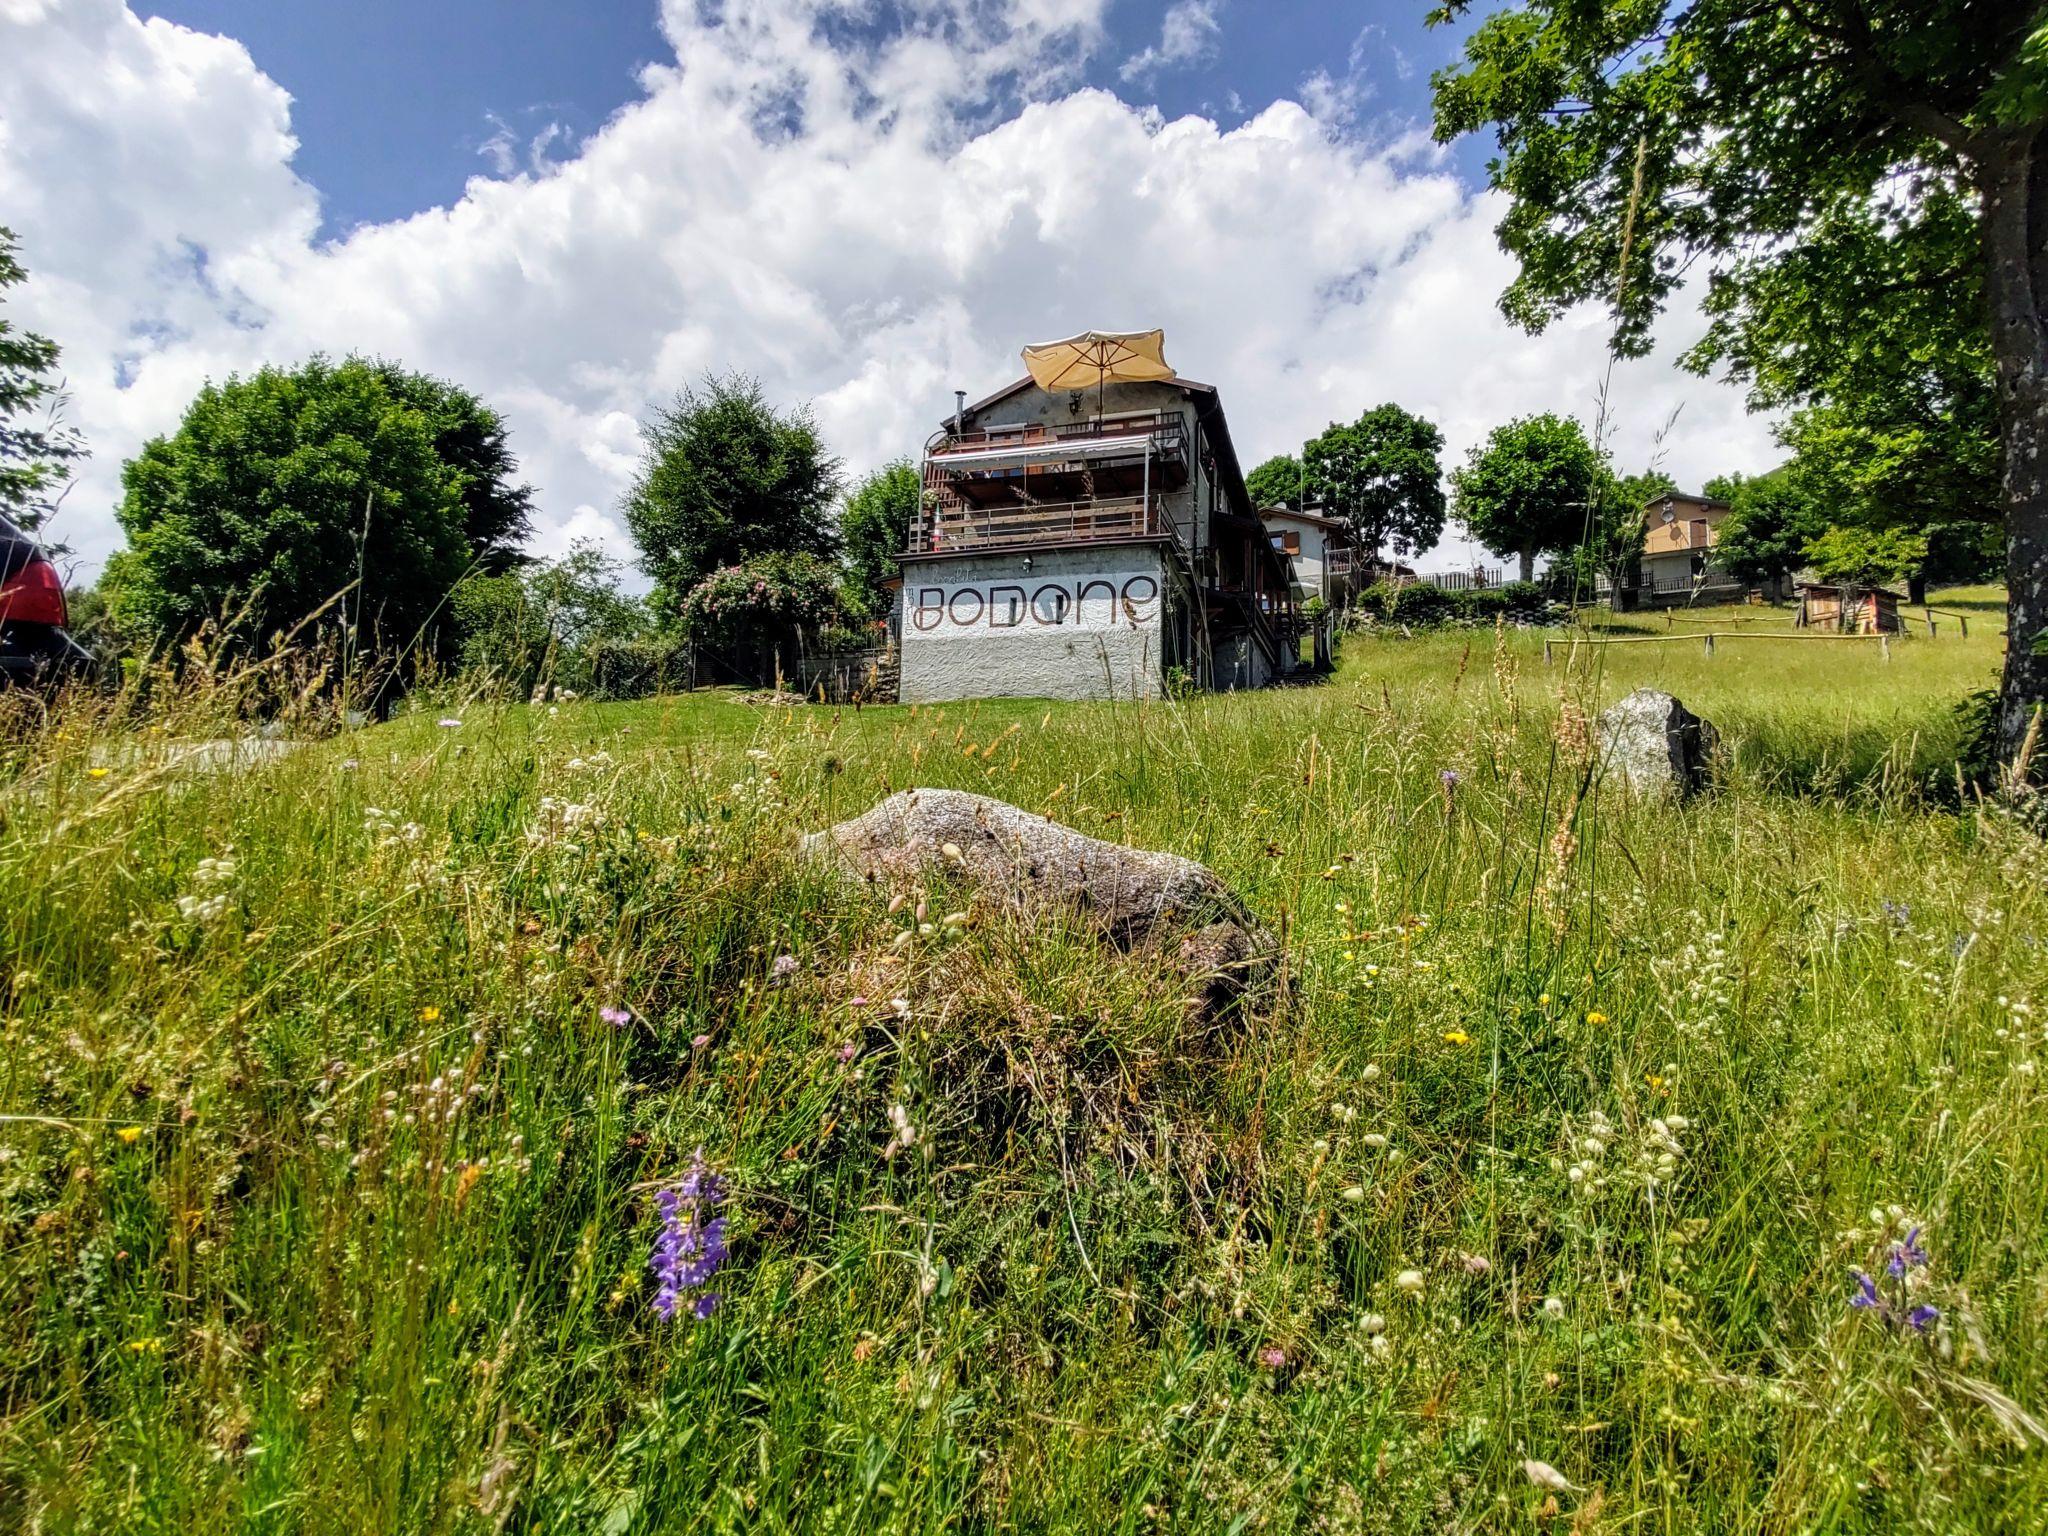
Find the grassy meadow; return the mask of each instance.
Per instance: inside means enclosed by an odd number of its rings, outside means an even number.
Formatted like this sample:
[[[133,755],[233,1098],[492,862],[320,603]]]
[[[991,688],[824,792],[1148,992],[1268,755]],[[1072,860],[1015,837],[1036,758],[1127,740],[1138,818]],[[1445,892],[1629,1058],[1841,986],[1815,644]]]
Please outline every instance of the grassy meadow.
[[[1937,597],[1972,620],[1891,644],[1768,640],[1591,647],[1529,632],[1350,637],[1328,685],[1163,704],[761,708],[725,694],[543,708],[460,697],[266,761],[197,771],[166,744],[222,734],[221,694],[160,692],[141,719],[78,706],[16,752],[1,783],[0,1526],[43,1532],[2023,1532],[2048,1508],[2047,850],[2008,815],[1954,798],[1955,704],[1997,674],[1996,593]],[[794,838],[913,784],[983,790],[1090,832],[1207,861],[1287,944],[1286,978],[1235,1016],[1192,1019],[1165,968],[932,887],[896,910],[798,863]],[[1671,688],[1724,732],[1722,787],[1685,807],[1636,803],[1588,771],[1589,717],[1638,682]],[[729,1250],[709,1318],[654,1310],[659,1203],[698,1150],[728,1181]],[[1786,633],[1783,611],[1730,610],[1712,624]],[[1603,634],[1683,633],[1648,615]]]

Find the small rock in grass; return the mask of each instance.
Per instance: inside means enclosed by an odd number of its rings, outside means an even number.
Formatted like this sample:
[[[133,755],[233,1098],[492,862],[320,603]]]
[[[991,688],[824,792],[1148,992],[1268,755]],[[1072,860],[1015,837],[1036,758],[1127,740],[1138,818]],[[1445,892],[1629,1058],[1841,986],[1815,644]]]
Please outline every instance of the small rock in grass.
[[[1649,799],[1683,799],[1708,786],[1710,762],[1719,738],[1712,724],[1692,713],[1674,695],[1641,687],[1599,715],[1597,724],[1601,761],[1608,772],[1619,774],[1634,794]]]

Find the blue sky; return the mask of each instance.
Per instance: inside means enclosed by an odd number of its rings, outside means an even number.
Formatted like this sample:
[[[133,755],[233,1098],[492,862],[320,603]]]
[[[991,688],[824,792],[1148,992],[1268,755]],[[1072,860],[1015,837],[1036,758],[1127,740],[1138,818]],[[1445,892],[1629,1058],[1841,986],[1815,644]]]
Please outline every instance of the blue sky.
[[[153,0],[137,9],[191,28],[238,38],[261,70],[292,94],[299,171],[320,193],[324,232],[330,235],[454,202],[470,177],[494,167],[490,143],[516,140],[521,157],[551,123],[563,130],[543,152],[560,159],[637,94],[640,69],[673,58],[651,0]],[[1384,131],[1428,120],[1430,72],[1455,59],[1464,27],[1430,29],[1423,24],[1429,0],[1222,0],[1207,12],[1215,29],[1202,53],[1125,74],[1126,65],[1160,42],[1169,0],[1114,0],[1107,13],[1108,41],[1085,65],[1086,82],[1159,107],[1170,118],[1191,112],[1235,123],[1280,97],[1296,96],[1318,71],[1355,93],[1362,127]],[[1483,180],[1488,145],[1474,139],[1453,150],[1461,170],[1476,183]]]
[[[65,505],[60,536],[94,565],[117,547],[122,462],[176,422],[203,383],[320,353],[377,355],[463,383],[501,411],[537,501],[535,554],[591,539],[631,559],[619,509],[651,410],[710,372],[746,372],[778,403],[807,405],[854,475],[917,452],[960,388],[977,397],[1017,376],[1021,345],[1087,328],[1164,327],[1168,362],[1218,386],[1247,466],[1389,400],[1439,424],[1448,469],[1509,417],[1554,409],[1593,422],[1607,369],[1605,317],[1577,310],[1535,337],[1507,325],[1496,301],[1514,271],[1492,234],[1503,207],[1484,187],[1485,143],[1438,147],[1428,137],[1428,77],[1456,54],[1457,36],[1422,25],[1427,0],[1329,5],[1295,0],[666,0],[0,0],[0,219],[19,232],[30,281],[8,295],[9,318],[55,338],[92,456]],[[1624,469],[1658,465],[1687,483],[1776,462],[1769,422],[1748,415],[1739,393],[1673,367],[1701,325],[1693,294],[1667,318],[1656,356],[1615,369],[1606,397],[1608,442]],[[1430,568],[1472,557],[1454,534]]]

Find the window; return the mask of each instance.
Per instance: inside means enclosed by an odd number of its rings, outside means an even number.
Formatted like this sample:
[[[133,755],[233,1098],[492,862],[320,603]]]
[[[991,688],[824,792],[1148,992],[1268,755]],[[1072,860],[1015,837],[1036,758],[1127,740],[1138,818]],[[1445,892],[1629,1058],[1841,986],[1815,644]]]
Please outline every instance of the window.
[[[1276,545],[1283,552],[1289,555],[1299,555],[1301,550],[1300,535],[1298,531],[1284,531],[1276,536]]]

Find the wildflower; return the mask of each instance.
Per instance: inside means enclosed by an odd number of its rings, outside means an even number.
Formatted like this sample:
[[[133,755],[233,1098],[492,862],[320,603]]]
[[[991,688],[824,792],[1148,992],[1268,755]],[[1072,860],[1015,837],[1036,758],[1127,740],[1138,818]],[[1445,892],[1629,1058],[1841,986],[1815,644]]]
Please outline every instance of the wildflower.
[[[1374,1132],[1368,1132],[1361,1139],[1364,1145],[1370,1148],[1377,1149],[1386,1147],[1389,1139],[1384,1133]]]
[[[1365,1194],[1363,1187],[1359,1185],[1353,1185],[1345,1188],[1342,1192],[1342,1198],[1349,1203],[1358,1203],[1363,1201]]]
[[[139,1338],[128,1341],[126,1346],[129,1351],[136,1354],[161,1353],[162,1347],[161,1338]]]
[[[771,967],[771,972],[776,981],[782,981],[796,973],[799,968],[799,963],[793,955],[784,953],[776,956]]]
[[[1542,1309],[1546,1317],[1556,1320],[1564,1317],[1566,1310],[1565,1304],[1562,1299],[1555,1296],[1548,1296],[1542,1304]]]
[[[659,1317],[672,1319],[686,1291],[701,1289],[727,1259],[726,1217],[713,1214],[725,1198],[725,1181],[708,1166],[700,1146],[694,1154],[689,1168],[677,1186],[663,1189],[656,1198],[662,1225],[648,1265],[659,1287],[651,1306]],[[700,1320],[709,1317],[719,1301],[717,1294],[699,1295],[691,1309]]]
[[[693,1050],[702,1050],[710,1043],[711,1037],[709,1033],[700,1033],[692,1037],[691,1044]]]
[[[1871,1310],[1880,1309],[1882,1304],[1874,1282],[1870,1276],[1861,1270],[1856,1270],[1854,1276],[1859,1292],[1850,1299],[1851,1308]]]
[[[1368,1063],[1361,1072],[1362,1080],[1369,1082],[1376,1080],[1381,1074],[1381,1069],[1377,1063]]]
[[[1269,1369],[1280,1369],[1288,1362],[1284,1349],[1275,1345],[1265,1345],[1257,1351],[1256,1357],[1259,1364]]]
[[[854,1040],[848,1040],[840,1049],[838,1056],[840,1061],[844,1063],[852,1061],[858,1053],[858,1042]]]
[[[1604,1013],[1597,1011],[1589,1011],[1586,1015],[1586,1024],[1594,1026],[1604,1025],[1608,1022],[1608,1018]]]
[[[1552,1002],[1551,995],[1547,992],[1539,994],[1538,1002],[1539,1006],[1547,1006]]]
[[[110,769],[103,766],[97,766],[89,769],[87,774],[94,779],[102,779],[109,775]]]
[[[1940,1317],[1939,1309],[1924,1303],[1914,1308],[1908,1315],[1907,1321],[1916,1331],[1923,1332]]]
[[[1471,1036],[1463,1030],[1454,1029],[1444,1033],[1442,1038],[1446,1043],[1456,1046],[1463,1046],[1471,1043]]]
[[[1457,770],[1446,768],[1439,773],[1440,782],[1446,792],[1454,791],[1461,782],[1461,776]]]
[[[1468,1275],[1481,1276],[1488,1274],[1492,1267],[1490,1260],[1482,1255],[1467,1252],[1462,1259],[1463,1266]]]
[[[905,1107],[900,1103],[890,1105],[889,1118],[893,1128],[893,1134],[883,1153],[885,1159],[892,1159],[899,1151],[906,1150],[918,1141],[917,1132],[910,1123]]]
[[[604,1023],[616,1027],[623,1027],[631,1021],[633,1015],[630,1009],[613,1005],[608,1005],[600,1008],[599,1013],[600,1020]]]
[[[418,1016],[421,1022],[431,1024],[439,1021],[442,1015],[441,1010],[438,1006],[430,1005],[420,1009]]]
[[[460,718],[450,717],[443,717],[436,722],[441,729],[456,729],[462,726],[463,722]]]
[[[1923,1267],[1928,1263],[1928,1256],[1918,1243],[1921,1227],[1915,1226],[1909,1232],[1903,1242],[1893,1244],[1887,1264],[1888,1273],[1894,1278],[1903,1278],[1909,1269]]]
[[[1411,1295],[1419,1295],[1424,1288],[1425,1280],[1422,1273],[1415,1269],[1405,1269],[1396,1276],[1394,1283],[1398,1290]]]
[[[1367,1313],[1362,1320],[1362,1327],[1369,1336],[1376,1337],[1382,1335],[1385,1330],[1385,1320],[1382,1315],[1375,1313]]]
[[[140,1139],[142,1132],[140,1127],[132,1126],[123,1126],[116,1133],[118,1138],[123,1144],[133,1145]]]

